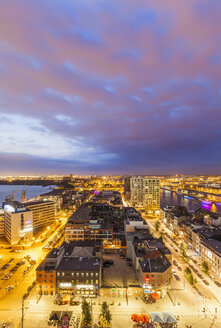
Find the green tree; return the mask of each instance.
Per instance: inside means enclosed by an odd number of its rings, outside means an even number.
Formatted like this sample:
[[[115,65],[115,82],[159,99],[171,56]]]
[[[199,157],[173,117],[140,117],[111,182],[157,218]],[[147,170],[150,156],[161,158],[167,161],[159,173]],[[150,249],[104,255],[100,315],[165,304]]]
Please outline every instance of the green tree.
[[[189,267],[186,267],[184,271],[186,275],[188,275],[192,274],[191,271]]]
[[[162,240],[163,240],[165,236],[165,233],[162,231],[161,230],[160,237]]]
[[[91,309],[89,303],[85,300],[83,300],[81,308],[82,308],[82,326],[85,327],[91,326],[92,318]]]
[[[109,308],[107,304],[107,302],[103,302],[102,304],[100,317],[99,320],[99,327],[105,328],[110,326],[111,321],[112,317],[112,316],[110,312]]]
[[[158,232],[160,227],[160,223],[161,222],[157,221],[155,223],[155,228],[156,232]]]
[[[98,326],[100,328],[109,328],[110,326],[110,325],[106,319],[101,315],[99,319]]]
[[[189,267],[186,267],[186,269],[184,271],[186,277],[189,282],[192,286],[194,286],[196,282],[196,278],[195,280],[194,278],[191,271]]]
[[[103,316],[105,316],[105,314],[108,309],[108,307],[107,302],[103,302],[102,305],[101,311]]]
[[[207,262],[205,261],[202,262],[202,267],[205,274],[209,275],[209,266]]]

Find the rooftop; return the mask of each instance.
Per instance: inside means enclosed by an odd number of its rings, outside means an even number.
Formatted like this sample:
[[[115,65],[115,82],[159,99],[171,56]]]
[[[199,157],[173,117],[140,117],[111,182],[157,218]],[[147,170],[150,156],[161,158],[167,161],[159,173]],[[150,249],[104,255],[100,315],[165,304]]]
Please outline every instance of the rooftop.
[[[213,239],[208,239],[210,240],[205,240],[201,241],[201,244],[205,245],[208,248],[219,256],[221,257],[221,241],[220,241]]]
[[[85,258],[81,257],[77,258],[75,257],[71,258],[67,257],[69,258],[64,257],[59,264],[57,268],[57,271],[95,271],[99,272],[100,264],[100,259],[97,257],[89,257]]]
[[[156,258],[146,259],[141,262],[140,261],[140,266],[143,272],[157,272],[162,273],[164,272],[171,267],[171,264],[168,259],[164,256],[159,256]]]

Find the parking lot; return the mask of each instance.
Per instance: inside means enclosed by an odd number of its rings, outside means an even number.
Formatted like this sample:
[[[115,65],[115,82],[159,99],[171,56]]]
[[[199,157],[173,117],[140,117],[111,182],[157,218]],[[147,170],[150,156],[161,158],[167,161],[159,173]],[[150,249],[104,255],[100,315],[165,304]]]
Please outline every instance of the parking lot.
[[[114,264],[107,267],[103,267],[103,285],[108,286],[117,286],[121,287],[132,284],[136,284],[138,283],[134,269],[132,266],[128,266],[128,262],[125,258],[121,258],[119,254],[105,254],[103,257],[103,262],[108,260],[112,260]]]

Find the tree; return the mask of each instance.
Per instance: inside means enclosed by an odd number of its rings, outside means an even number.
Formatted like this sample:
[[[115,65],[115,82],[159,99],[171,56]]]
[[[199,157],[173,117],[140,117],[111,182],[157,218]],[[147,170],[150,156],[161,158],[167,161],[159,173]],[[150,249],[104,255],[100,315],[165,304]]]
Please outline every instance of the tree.
[[[203,270],[205,274],[209,275],[209,266],[207,262],[205,261],[203,261],[202,264]]]
[[[99,319],[98,326],[100,328],[106,328],[110,327],[110,325],[106,319],[101,315]]]
[[[103,302],[102,304],[100,317],[99,320],[99,327],[105,328],[110,326],[111,321],[112,317],[108,306],[107,303],[108,302]]]
[[[102,308],[101,310],[103,317],[108,309],[108,307],[107,302],[103,302],[102,304]]]
[[[82,325],[87,327],[91,325],[92,319],[91,309],[89,303],[85,300],[83,300],[81,308],[82,308]]]
[[[161,230],[160,237],[162,240],[163,240],[165,236],[165,233],[162,231]]]
[[[160,227],[160,221],[156,221],[155,224],[155,228],[156,232],[158,232]]]
[[[186,275],[188,275],[192,274],[190,269],[191,268],[187,267],[186,268],[184,271]]]
[[[189,267],[186,267],[186,269],[184,271],[185,274],[187,279],[192,286],[195,285],[196,281],[196,279],[194,279],[191,271]]]

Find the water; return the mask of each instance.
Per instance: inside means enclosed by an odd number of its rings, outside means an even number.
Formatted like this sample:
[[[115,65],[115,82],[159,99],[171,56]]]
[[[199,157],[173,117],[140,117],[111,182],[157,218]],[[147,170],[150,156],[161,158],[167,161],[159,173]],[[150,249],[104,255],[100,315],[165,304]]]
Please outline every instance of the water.
[[[27,199],[35,198],[35,197],[39,195],[47,192],[50,191],[49,187],[36,186],[18,185],[0,185],[0,207],[2,204],[2,202],[4,202],[6,197],[13,191],[17,191],[15,196],[15,200],[20,201],[21,199],[22,191],[23,189],[27,190],[27,196],[26,194]]]
[[[198,202],[193,201],[195,200],[185,198],[181,195],[177,194],[176,192],[172,192],[168,190],[162,190],[160,191],[161,201],[161,206],[162,210],[166,205],[176,205],[185,206],[188,210],[189,212],[193,212],[197,209],[201,207],[208,210],[212,212],[215,212],[221,215],[221,205],[208,205]]]

